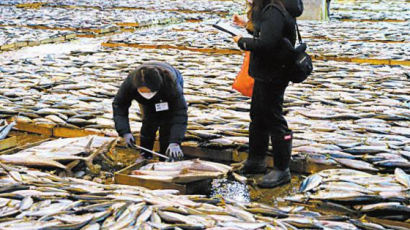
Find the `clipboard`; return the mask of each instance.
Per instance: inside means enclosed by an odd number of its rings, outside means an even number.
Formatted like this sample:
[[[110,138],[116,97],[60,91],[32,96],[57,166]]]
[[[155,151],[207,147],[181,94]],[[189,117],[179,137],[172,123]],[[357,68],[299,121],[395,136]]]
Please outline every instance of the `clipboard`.
[[[236,28],[228,23],[220,21],[219,21],[212,25],[212,26],[217,29],[221,31],[225,32],[231,35],[231,36],[235,36],[239,35],[243,37],[251,37],[247,32],[246,30],[241,30],[237,28]]]

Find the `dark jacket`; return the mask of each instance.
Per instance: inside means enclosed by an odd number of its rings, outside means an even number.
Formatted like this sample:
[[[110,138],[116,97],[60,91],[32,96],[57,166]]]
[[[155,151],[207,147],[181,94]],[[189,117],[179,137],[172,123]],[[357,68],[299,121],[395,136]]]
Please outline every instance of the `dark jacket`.
[[[275,83],[287,83],[286,76],[286,66],[289,65],[294,57],[294,54],[285,44],[284,38],[287,38],[293,46],[296,40],[295,25],[296,19],[286,12],[286,10],[280,10],[275,6],[271,5],[266,7],[258,14],[262,15],[252,15],[252,20],[254,27],[253,38],[242,38],[237,42],[240,48],[247,51],[251,51],[251,54],[249,68],[249,75],[253,77],[256,80]]]
[[[171,72],[171,79],[161,75],[163,82],[159,91],[154,97],[148,100],[141,96],[137,90],[136,81],[135,81],[138,69],[131,72],[121,85],[119,90],[116,95],[112,104],[114,117],[115,127],[119,135],[123,135],[126,133],[131,133],[129,122],[128,113],[132,100],[135,100],[142,105],[143,111],[143,122],[151,122],[159,125],[160,126],[164,124],[171,124],[170,143],[181,143],[185,135],[187,124],[187,105],[183,93],[183,82],[182,75],[174,68],[170,65],[166,63],[151,62],[140,66],[139,68],[148,65],[163,68]],[[168,101],[169,110],[166,111],[156,112],[155,104]]]

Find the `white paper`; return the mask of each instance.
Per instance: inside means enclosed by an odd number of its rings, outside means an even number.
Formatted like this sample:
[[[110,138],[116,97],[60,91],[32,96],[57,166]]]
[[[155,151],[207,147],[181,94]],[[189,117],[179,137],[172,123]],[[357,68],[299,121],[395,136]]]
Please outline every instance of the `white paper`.
[[[239,29],[236,28],[228,23],[219,21],[212,26],[219,30],[227,33],[233,36],[235,36],[239,35],[243,37],[251,37],[251,35],[247,33],[247,32],[244,28],[243,30]]]

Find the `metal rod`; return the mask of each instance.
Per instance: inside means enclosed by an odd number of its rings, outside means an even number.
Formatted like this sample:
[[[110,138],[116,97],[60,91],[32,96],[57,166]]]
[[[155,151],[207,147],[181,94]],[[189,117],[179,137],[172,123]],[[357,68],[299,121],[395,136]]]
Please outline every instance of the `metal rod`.
[[[134,144],[133,147],[134,148],[142,150],[158,156],[166,159],[169,160],[170,158],[164,155],[153,151],[140,146]]]

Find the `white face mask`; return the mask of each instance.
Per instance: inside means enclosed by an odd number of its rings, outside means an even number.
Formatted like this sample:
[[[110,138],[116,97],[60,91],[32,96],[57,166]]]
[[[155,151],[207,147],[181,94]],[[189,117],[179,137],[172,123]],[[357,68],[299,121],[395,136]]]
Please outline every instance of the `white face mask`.
[[[154,97],[157,93],[158,92],[143,93],[138,90],[138,91],[142,97],[143,97],[148,100]]]

